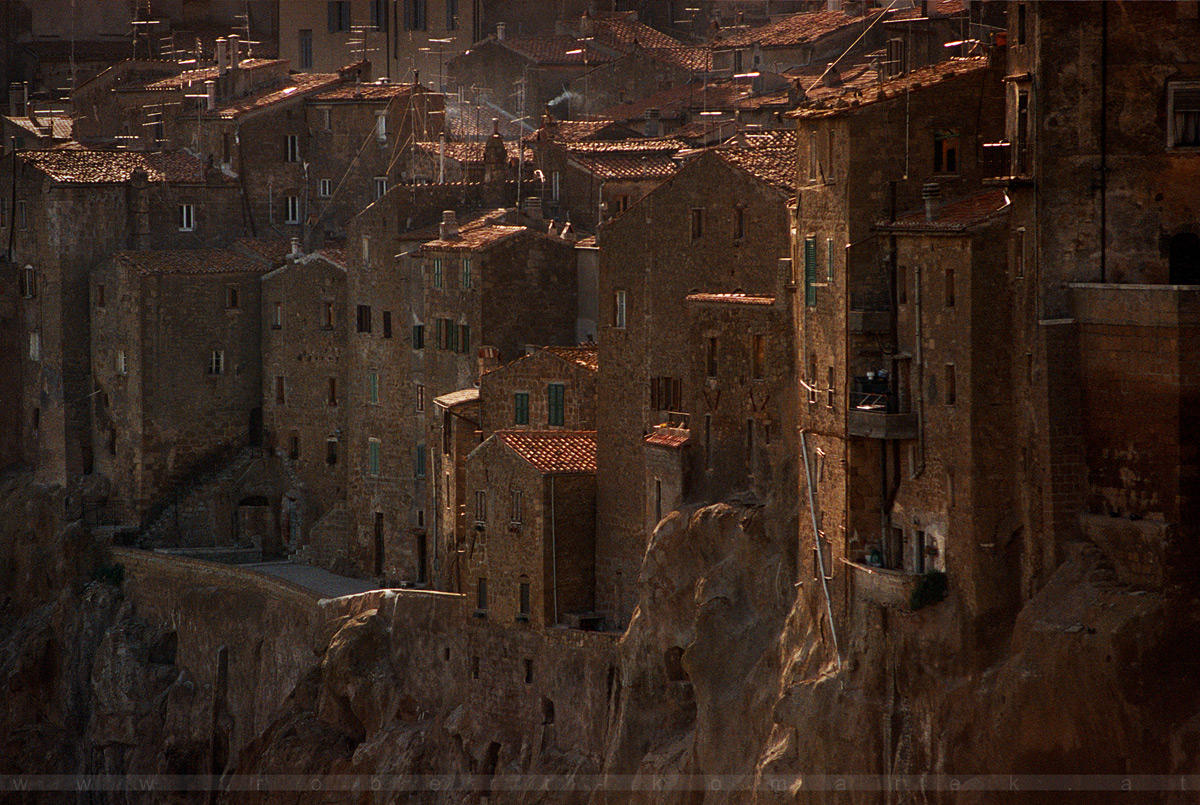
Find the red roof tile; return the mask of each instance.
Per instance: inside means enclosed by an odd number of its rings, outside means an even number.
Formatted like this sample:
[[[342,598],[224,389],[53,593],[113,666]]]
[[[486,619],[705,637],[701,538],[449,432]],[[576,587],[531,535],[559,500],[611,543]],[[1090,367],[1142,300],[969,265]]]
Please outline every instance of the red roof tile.
[[[445,408],[451,408],[466,403],[478,401],[480,396],[480,390],[477,388],[469,388],[438,396],[434,399],[434,403]]]
[[[316,96],[315,101],[360,101],[389,100],[412,93],[415,84],[380,84],[376,83],[362,84],[349,84],[330,90],[322,92]]]
[[[219,68],[214,66],[183,71],[176,75],[148,81],[139,85],[127,84],[127,88],[141,90],[156,90],[179,89],[193,83],[202,83],[207,80],[216,80],[219,75]],[[283,66],[287,63],[279,60],[255,59],[245,59],[240,64],[241,69],[256,69],[269,65]]]
[[[682,46],[682,42],[656,29],[635,20],[630,12],[619,12],[607,14],[597,14],[590,18],[593,35],[602,42],[629,47],[636,43],[646,48],[670,48]]]
[[[796,140],[795,132],[789,132],[790,137],[782,137],[770,145],[753,146],[723,146],[713,149],[716,156],[728,163],[743,170],[762,181],[790,194],[795,191],[797,184]]]
[[[598,371],[598,350],[595,344],[574,346],[547,346],[542,349],[565,360],[579,365],[593,372]]]
[[[502,40],[494,40],[499,46],[504,47],[540,65],[580,66],[601,64],[612,60],[612,56],[589,43],[571,36],[510,36]]]
[[[192,274],[265,273],[272,268],[269,264],[237,252],[225,249],[198,249],[193,250],[139,251],[123,251],[113,254],[114,261],[140,275],[147,276],[170,274]]]
[[[301,73],[289,76],[289,82],[285,85],[278,85],[265,88],[238,99],[218,104],[214,112],[201,112],[202,115],[219,117],[225,119],[233,119],[245,114],[279,103],[306,96],[336,84],[342,80],[338,74]]]
[[[446,159],[466,165],[473,164],[483,165],[486,143],[482,142],[446,142],[442,151]],[[415,148],[435,159],[439,157],[440,145],[436,142],[422,141],[414,144]],[[508,159],[517,160],[521,157],[516,142],[505,142],[505,147]],[[533,160],[532,151],[526,149],[525,157],[527,162]]]
[[[422,245],[421,250],[458,251],[472,251],[486,248],[508,238],[524,232],[533,231],[523,226],[493,224],[489,222],[474,226],[466,226],[460,227],[458,238],[435,239]]]
[[[814,104],[804,106],[787,114],[792,118],[814,118],[840,115],[870,104],[899,96],[908,91],[914,92],[929,89],[949,80],[987,70],[987,57],[966,58],[956,58],[925,67],[881,83],[873,79],[869,71],[859,74],[867,80],[860,84],[844,86],[824,97],[820,97]]]
[[[847,27],[856,26],[866,27],[879,12],[861,16],[849,16],[840,11],[825,10],[798,13],[760,27],[742,31],[714,40],[713,47],[718,49],[756,45],[763,47],[787,47],[810,43],[822,37]]]
[[[615,141],[596,141],[565,144],[561,146],[581,168],[603,179],[618,179],[633,180],[655,178],[670,178],[678,169],[674,156],[687,147],[685,142],[671,138],[656,139],[634,139]]]
[[[543,475],[566,474],[594,474],[596,470],[596,433],[592,431],[551,431],[547,432],[525,431],[497,431],[492,437],[500,440],[530,464]]]
[[[917,230],[953,230],[962,229],[981,222],[1006,209],[1010,202],[1004,190],[996,189],[983,192],[970,197],[945,203],[938,208],[936,220],[926,220],[925,210],[909,212],[899,216],[895,222],[880,222],[879,225],[892,229]]]
[[[91,184],[123,183],[129,180],[134,171],[140,168],[146,172],[150,182],[164,182],[186,184],[203,184],[206,180],[204,162],[182,151],[156,153],[150,152],[107,151],[76,149],[20,152],[19,158],[56,181],[64,183]]]
[[[690,430],[682,428],[659,428],[644,437],[644,443],[652,445],[670,448],[681,448],[690,441]]]
[[[695,293],[687,295],[686,300],[692,302],[720,303],[759,306],[772,306],[775,302],[775,296],[751,295],[743,293]]]
[[[636,133],[614,120],[605,119],[585,120],[553,120],[548,125],[544,124],[535,132],[527,137],[527,141],[575,142],[599,139],[607,139],[600,135],[617,133],[623,138],[629,136],[636,136]]]
[[[279,237],[275,238],[258,238],[244,237],[234,240],[231,247],[243,249],[276,265],[284,263],[287,256],[292,252],[290,238]]]

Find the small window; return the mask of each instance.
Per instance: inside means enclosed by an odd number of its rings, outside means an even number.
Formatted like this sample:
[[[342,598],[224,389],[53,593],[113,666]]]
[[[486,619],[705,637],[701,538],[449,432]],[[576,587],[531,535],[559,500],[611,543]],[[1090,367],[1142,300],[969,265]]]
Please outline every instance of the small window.
[[[412,345],[413,349],[423,349],[424,345],[424,324],[414,324],[412,327]]]
[[[318,198],[327,199],[332,197],[333,191],[332,180],[327,178],[318,179]],[[328,114],[328,110],[326,110],[326,114]]]
[[[690,211],[690,235],[692,242],[701,239],[703,235],[704,217],[704,208],[692,208]]]
[[[381,454],[381,443],[379,439],[375,438],[370,438],[368,442],[368,471],[369,475],[374,476],[380,475]]]
[[[423,479],[426,475],[426,450],[424,442],[415,446],[414,459],[415,468],[414,477],[418,479]]]
[[[328,26],[329,33],[350,32],[350,0],[328,0],[327,4]]]
[[[386,176],[374,178],[374,198],[377,200],[383,197],[388,192],[388,180]]]
[[[1024,45],[1027,43],[1027,4],[1024,2],[1020,2],[1017,7],[1016,45]]]
[[[104,284],[101,283],[96,286],[96,306],[99,308],[106,308],[106,289]]]
[[[486,612],[488,607],[487,590],[487,582],[486,578],[480,577],[477,581],[477,609],[481,612]],[[478,657],[473,659],[473,676],[478,679]]]
[[[311,29],[300,29],[298,37],[298,41],[299,69],[311,69],[313,66],[313,38]]]
[[[477,490],[475,493],[475,522],[479,524],[485,523],[487,518],[487,493],[483,490]]]
[[[327,404],[334,407],[338,405],[338,399],[337,378],[332,377],[328,378],[327,387]]]
[[[529,392],[516,392],[514,395],[514,422],[518,425],[529,425]]]
[[[391,311],[383,311],[382,316],[383,338],[388,339],[392,338],[392,316]]]
[[[226,288],[226,308],[232,310],[240,309],[240,296],[238,286],[230,284]]]
[[[215,376],[224,374],[224,354],[223,350],[213,350],[210,356],[210,361],[207,374]]]
[[[617,290],[615,294],[614,321],[614,327],[618,329],[624,329],[626,326],[627,300],[626,290]]]
[[[179,231],[194,231],[194,204],[181,204],[179,207]]]
[[[511,492],[511,505],[510,520],[514,523],[523,523],[523,491],[519,489],[513,489]]]
[[[272,310],[271,329],[281,329],[282,325],[282,302],[277,301],[273,303]]]
[[[358,304],[356,310],[356,324],[357,332],[362,333],[370,333],[372,329],[372,314],[370,305]]]
[[[387,123],[387,115],[386,111],[376,111],[376,124],[375,129],[376,137],[379,142],[386,142],[388,134]]]
[[[805,306],[812,307],[816,306],[817,300],[817,272],[816,237],[805,237],[804,246]]]
[[[563,426],[565,421],[564,403],[565,389],[564,384],[558,383],[550,383],[547,388],[548,417],[547,422],[549,426]]]
[[[524,683],[528,685],[533,683],[534,679],[533,662],[531,659],[523,659],[524,675]]]
[[[416,409],[419,413],[425,411],[425,386],[422,384],[416,384]]]
[[[477,680],[480,678],[480,658],[477,656],[472,656],[471,661],[471,673],[472,679]]]
[[[30,266],[26,266],[21,270],[20,277],[20,296],[27,299],[37,297],[37,275],[35,270]]]
[[[288,455],[289,459],[295,461],[300,460],[300,453],[301,445],[299,433],[293,432],[290,436],[289,440]]]
[[[15,222],[17,230],[26,230],[28,225],[28,208],[26,200],[17,200],[15,211]]]
[[[371,404],[379,404],[379,376],[377,372],[369,372],[367,377],[368,383],[368,402]]]
[[[528,619],[530,615],[531,605],[531,594],[530,583],[526,581],[519,582],[519,603],[518,618]]]
[[[886,77],[892,77],[900,75],[906,71],[905,56],[905,43],[903,39],[899,38],[892,38],[887,41],[886,46],[886,53],[884,65]]]
[[[1174,147],[1200,147],[1200,83],[1171,83],[1169,87],[1169,146]]]
[[[40,332],[35,330],[29,333],[29,360],[36,362],[40,361]]]
[[[765,357],[765,336],[761,335],[753,335],[752,368],[752,375],[754,379],[762,379],[764,375]]]
[[[370,23],[372,28],[376,31],[387,31],[387,0],[370,0]]]
[[[908,273],[906,266],[901,265],[897,269],[897,301],[899,305],[907,305]]]
[[[945,368],[946,392],[946,405],[956,405],[956,377],[955,366],[952,364],[947,364]]]
[[[834,281],[835,264],[835,256],[834,243],[833,239],[826,238],[826,274],[825,278],[826,282],[831,283]]]
[[[934,172],[941,174],[957,174],[959,170],[959,136],[955,133],[939,132],[935,137],[934,160]]]
[[[118,350],[116,356],[116,372],[121,375],[126,375],[128,370],[127,359],[126,354],[124,350]]]
[[[335,311],[334,302],[326,300],[322,302],[322,328],[326,330],[333,330],[335,323]]]
[[[285,224],[299,224],[301,215],[300,212],[301,207],[299,198],[295,196],[285,196]]]
[[[456,30],[458,27],[458,0],[446,0],[445,8],[446,16],[446,23],[445,27],[447,31]]]
[[[459,327],[459,351],[463,354],[469,354],[470,348],[470,325],[466,324],[461,324]]]
[[[338,443],[336,439],[331,438],[326,441],[327,446],[326,461],[327,465],[332,466],[336,465],[338,461]]]
[[[300,143],[299,136],[294,134],[285,135],[285,157],[287,162],[292,163],[297,163],[301,161],[300,154]]]
[[[745,224],[745,209],[739,206],[734,209],[734,241],[740,241],[745,238],[746,233]]]
[[[709,377],[716,377],[717,373],[717,358],[718,342],[716,337],[709,337],[707,340],[706,365],[706,375]]]
[[[462,289],[470,289],[472,286],[472,261],[470,257],[464,257],[462,260],[461,283]]]
[[[818,385],[816,355],[812,354],[809,361],[807,377],[808,404],[815,404],[817,400]]]
[[[946,269],[944,286],[945,294],[945,307],[949,308],[955,306],[955,273],[953,269]]]
[[[434,258],[432,262],[432,280],[434,288],[443,288],[443,273],[442,258]]]
[[[285,380],[283,376],[275,376],[275,400],[277,405],[282,405],[286,404]]]

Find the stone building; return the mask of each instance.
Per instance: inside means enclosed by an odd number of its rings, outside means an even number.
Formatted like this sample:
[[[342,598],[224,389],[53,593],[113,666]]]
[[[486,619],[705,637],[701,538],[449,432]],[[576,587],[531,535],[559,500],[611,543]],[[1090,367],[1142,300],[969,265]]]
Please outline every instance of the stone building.
[[[478,183],[484,180],[487,169],[487,144],[483,142],[449,142],[440,140],[435,142],[425,141],[415,142],[410,158],[405,166],[405,179],[417,183]],[[521,155],[515,142],[505,143],[505,172],[515,177],[521,161]],[[524,161],[525,165],[533,165],[532,150],[525,148]],[[526,174],[530,174],[533,168],[526,168]]]
[[[649,96],[664,90],[702,80],[712,72],[712,52],[708,47],[690,46],[679,43],[669,47],[646,47],[635,40],[628,52],[594,67],[569,83],[569,90],[572,95],[572,113],[578,116],[592,117],[615,105]]]
[[[136,524],[169,488],[200,468],[225,460],[242,447],[262,440],[260,311],[260,278],[270,265],[230,250],[121,251],[90,273],[91,372],[92,442],[95,447],[95,470],[111,480],[113,512],[120,522]]]
[[[731,75],[761,70],[780,74],[792,68],[815,63],[823,64],[834,60],[852,46],[859,48],[864,52],[877,49],[884,44],[884,28],[873,23],[885,11],[876,9],[861,13],[852,13],[854,4],[847,4],[847,11],[841,8],[799,12],[759,27],[736,29],[729,33],[720,32],[713,42],[713,68]]]
[[[658,425],[672,421],[672,412],[684,413],[691,404],[700,416],[711,410],[701,402],[707,376],[695,373],[697,347],[707,362],[708,337],[747,338],[713,319],[717,331],[692,333],[695,314],[709,315],[707,305],[687,302],[689,294],[742,294],[754,297],[775,297],[780,291],[779,260],[788,256],[789,200],[794,191],[794,139],[785,138],[774,144],[710,149],[694,159],[623,214],[604,224],[599,230],[599,370],[597,386],[597,607],[619,626],[626,624],[636,601],[636,578],[649,536],[646,437]],[[714,435],[736,453],[744,442],[744,392],[737,390],[734,404],[719,409],[731,411],[731,430]],[[765,334],[773,349],[788,342],[787,328]],[[704,423],[690,422],[692,443],[706,444],[694,431]],[[740,355],[750,354],[750,343],[732,349]]]
[[[15,198],[0,200],[0,236],[11,245],[10,260],[14,273],[13,315],[23,358],[16,382],[5,385],[1,405],[6,417],[21,423],[20,461],[36,466],[41,481],[63,483],[92,469],[92,455],[89,272],[120,249],[217,248],[241,233],[241,206],[236,185],[207,164],[187,154],[112,153],[87,150],[24,151],[0,165],[0,178]]]
[[[503,626],[541,628],[563,624],[594,625],[595,509],[596,482],[595,433],[578,431],[500,431],[495,432],[465,459],[466,531],[463,550],[463,589],[476,603],[475,615]]]
[[[547,431],[561,428],[574,431],[595,430],[596,378],[598,359],[595,345],[547,346],[483,374],[479,381],[480,427],[485,439],[497,430],[534,430]]]
[[[313,564],[330,568],[349,558],[345,530],[339,527],[345,522],[346,446],[343,439],[347,381],[343,352],[348,334],[345,265],[331,255],[319,252],[306,255],[291,255],[284,265],[262,276],[262,379],[261,398],[266,445],[278,459],[289,482],[280,517],[286,544]]]
[[[437,438],[430,441],[435,447],[430,451],[435,503],[431,530],[436,542],[435,553],[439,552],[444,559],[434,570],[438,589],[464,593],[463,545],[467,529],[465,470],[467,456],[481,443],[480,414],[480,391],[476,388],[469,388],[436,397],[434,403],[432,428]]]

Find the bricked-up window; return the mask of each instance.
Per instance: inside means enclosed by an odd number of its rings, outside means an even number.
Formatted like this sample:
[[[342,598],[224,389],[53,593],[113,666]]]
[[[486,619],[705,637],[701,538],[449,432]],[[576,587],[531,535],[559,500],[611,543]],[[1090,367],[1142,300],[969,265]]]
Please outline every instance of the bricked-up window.
[[[126,375],[128,370],[127,359],[126,354],[124,350],[118,350],[116,356],[116,372],[121,375]]]
[[[434,288],[443,288],[443,267],[441,258],[434,258],[432,262],[432,280]]]
[[[313,66],[313,38],[311,29],[300,29],[298,37],[299,69],[311,69]]]
[[[669,377],[653,377],[651,381],[651,409],[659,411],[678,411],[682,409],[681,379]]]
[[[240,295],[238,285],[230,285],[226,286],[226,308],[233,310],[240,309]]]
[[[377,31],[387,31],[387,4],[386,0],[370,0],[370,25]]]
[[[1171,147],[1200,147],[1200,83],[1173,83],[1168,86],[1168,108],[1169,133],[1168,142]]]
[[[326,457],[327,465],[332,466],[337,464],[338,460],[338,440],[331,438],[326,441],[327,448]]]
[[[328,32],[333,33],[346,32],[350,31],[351,20],[350,9],[350,0],[328,0],[327,4]]]
[[[487,580],[483,577],[477,578],[477,610],[480,612],[486,612],[488,607],[487,594]],[[473,676],[478,679],[478,658],[474,658],[473,665]]]
[[[96,307],[102,309],[106,307],[106,289],[104,284],[102,282],[96,286]]]
[[[379,376],[377,372],[369,372],[367,377],[368,383],[368,402],[371,404],[379,404]]]
[[[956,377],[955,366],[952,364],[945,364],[946,403],[948,405],[956,405]]]
[[[902,265],[897,268],[897,303],[900,305],[907,305],[908,275],[907,266]]]
[[[529,392],[516,392],[514,395],[514,422],[518,425],[529,425]]]
[[[210,360],[208,368],[208,374],[215,376],[224,374],[224,350],[213,350],[210,356]]]
[[[28,225],[28,208],[26,200],[17,200],[15,210],[15,225],[17,230],[26,230]]]
[[[327,330],[333,330],[335,322],[335,307],[332,301],[326,300],[322,302],[321,319],[322,323],[321,328]]]
[[[765,359],[765,336],[761,335],[754,335],[752,338],[752,377],[755,379],[762,379],[764,375]]]
[[[718,346],[718,341],[716,337],[710,337],[707,339],[706,360],[706,374],[709,378],[717,376]]]
[[[734,231],[734,241],[740,241],[746,236],[745,221],[745,211],[744,207],[739,206],[734,209],[734,223],[733,227]]]
[[[513,489],[511,492],[511,506],[510,519],[512,523],[523,523],[523,491],[519,489]]]
[[[300,199],[295,196],[287,196],[285,199],[285,224],[300,224],[301,211]]]
[[[290,435],[289,441],[288,456],[291,461],[299,460],[300,456],[300,437],[298,433],[294,432]]]
[[[704,223],[704,208],[692,208],[690,211],[690,236],[693,241],[699,240],[703,237]]]
[[[812,307],[816,305],[816,270],[816,237],[807,237],[804,242],[805,286],[805,298],[807,306]]]
[[[179,231],[194,231],[194,225],[195,221],[193,204],[179,204]]]
[[[417,383],[416,386],[416,410],[422,413],[425,409],[425,385]]]
[[[934,150],[934,172],[942,174],[957,174],[959,170],[958,158],[959,148],[959,137],[957,132],[940,131],[935,133]]]
[[[953,269],[945,269],[944,289],[945,293],[945,307],[955,307],[955,273]]]
[[[284,136],[284,142],[285,158],[288,163],[297,163],[301,161],[299,136],[294,134],[290,134]]]
[[[614,328],[623,329],[626,327],[627,315],[627,293],[623,290],[619,290],[615,292],[614,320]]]
[[[461,324],[459,327],[459,351],[463,354],[469,354],[470,348],[470,326],[467,324]]]
[[[372,476],[376,476],[380,475],[381,454],[381,440],[371,437],[368,442],[368,474]]]
[[[477,490],[474,497],[475,501],[475,523],[482,524],[486,522],[487,512],[487,494],[485,490]]]
[[[37,297],[37,275],[35,270],[30,266],[25,266],[21,271],[19,279],[20,291],[21,297],[27,299]]]
[[[472,273],[472,261],[470,257],[462,257],[461,274],[461,287],[464,289],[471,289],[473,280]]]
[[[332,377],[328,378],[327,387],[327,404],[330,406],[338,406],[338,399],[337,378]]]
[[[372,312],[370,306],[360,304],[356,306],[356,330],[360,333],[371,333],[372,329]]]
[[[517,620],[529,620],[531,607],[531,596],[530,583],[522,580],[519,584],[519,608],[517,616]]]
[[[560,383],[549,383],[547,389],[547,400],[548,414],[547,423],[551,426],[563,426],[565,420],[564,413],[565,385]]]
[[[412,345],[413,349],[423,349],[424,345],[424,324],[414,324],[412,327]]]
[[[283,376],[276,376],[274,384],[275,390],[275,400],[277,405],[282,405],[286,404],[285,380]]]
[[[282,302],[275,301],[272,306],[272,310],[271,329],[281,329],[282,323]]]
[[[318,198],[327,199],[332,197],[333,189],[332,180],[327,178],[318,179]]]
[[[388,339],[392,338],[392,316],[391,311],[383,311],[382,318],[383,338]]]
[[[414,456],[415,478],[421,479],[426,477],[426,448],[424,443],[420,443],[416,445]]]

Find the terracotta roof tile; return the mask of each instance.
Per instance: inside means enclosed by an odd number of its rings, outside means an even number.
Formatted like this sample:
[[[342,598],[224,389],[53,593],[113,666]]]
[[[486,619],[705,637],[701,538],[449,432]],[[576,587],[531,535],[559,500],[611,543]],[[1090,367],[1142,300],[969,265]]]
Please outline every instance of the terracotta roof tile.
[[[580,167],[601,178],[633,180],[655,178],[668,178],[677,172],[678,166],[674,160],[675,155],[687,147],[685,142],[671,138],[655,139],[586,142],[565,144],[563,148]]]
[[[93,184],[123,183],[129,180],[134,171],[140,168],[146,171],[149,181],[188,184],[203,184],[206,180],[204,162],[182,151],[168,152],[141,152],[65,149],[21,152],[19,158],[56,181],[64,183]]]
[[[185,274],[189,275],[241,273],[265,273],[272,268],[269,264],[228,249],[198,249],[193,250],[139,251],[122,251],[114,254],[113,260],[140,275],[147,276],[170,274]]]
[[[215,112],[201,112],[202,115],[219,117],[225,119],[233,119],[245,114],[279,103],[306,96],[325,88],[336,84],[342,80],[338,74],[301,73],[289,76],[288,83],[265,88],[240,98],[218,104]]]
[[[734,304],[757,306],[772,306],[775,302],[775,296],[751,295],[743,293],[695,293],[687,295],[686,300],[692,302],[700,302]]]
[[[445,408],[451,408],[466,403],[478,401],[480,396],[480,390],[477,388],[468,388],[439,396],[434,399],[434,403]]]
[[[667,89],[639,99],[613,106],[602,112],[603,116],[624,121],[644,118],[647,109],[658,109],[662,118],[676,118],[688,111],[722,111],[731,113],[738,108],[738,102],[753,95],[751,82],[728,80],[703,83],[693,83]]]
[[[453,251],[472,251],[487,248],[501,241],[521,233],[533,231],[524,226],[483,223],[477,226],[460,227],[458,238],[439,238],[423,244],[422,251],[430,250]]]
[[[619,12],[608,14],[597,14],[591,20],[594,36],[603,42],[628,47],[636,43],[646,48],[672,48],[682,46],[682,42],[656,29],[635,20],[630,12]]]
[[[515,52],[540,65],[569,65],[586,66],[597,65],[611,61],[613,57],[589,43],[571,36],[531,36],[511,35],[502,40],[493,40],[499,45]]]
[[[614,120],[607,119],[585,120],[555,120],[548,125],[544,125],[525,139],[532,141],[574,142],[601,139],[600,135],[613,131],[632,136],[636,133]]]
[[[234,240],[231,246],[235,248],[240,248],[262,258],[275,265],[279,265],[285,262],[286,258],[291,252],[291,243],[289,238],[258,238],[244,237]]]
[[[317,254],[328,261],[340,267],[348,267],[348,254],[346,249],[341,247],[328,247],[318,250]]]
[[[892,229],[917,230],[951,230],[962,229],[981,222],[1006,209],[1011,202],[1003,189],[995,189],[943,204],[937,211],[937,218],[931,221],[927,221],[924,210],[909,212],[899,216],[894,223],[880,222],[880,226]]]
[[[787,144],[787,138],[780,138],[779,144],[746,147],[742,146],[723,146],[714,149],[714,153],[723,160],[749,173],[762,181],[788,193],[794,192],[797,186],[797,173],[795,133],[791,132],[791,144]]]
[[[807,105],[788,113],[790,118],[814,118],[840,115],[870,104],[899,96],[906,91],[921,91],[935,87],[943,82],[987,70],[987,57],[955,58],[925,67],[881,83],[874,79],[872,69],[858,74],[866,81],[856,81],[854,85],[848,84],[818,98],[815,104]]]
[[[463,164],[483,164],[486,145],[484,142],[446,142],[444,146],[444,152],[446,159]],[[439,154],[439,142],[420,141],[414,144],[415,148],[436,159]],[[517,160],[521,157],[516,142],[505,142],[506,153],[510,160]],[[526,148],[526,161],[532,161],[532,152]]]
[[[717,49],[757,45],[764,47],[789,47],[813,42],[822,37],[847,27],[856,26],[866,27],[878,13],[860,16],[849,16],[840,11],[825,10],[798,13],[760,27],[742,31],[717,39],[712,46]]]
[[[547,432],[525,431],[497,431],[493,437],[500,440],[524,459],[543,475],[566,474],[594,474],[596,470],[596,433],[592,431],[551,431]]]
[[[545,346],[543,350],[563,359],[577,364],[593,372],[598,371],[599,364],[598,357],[598,349],[595,343],[575,346]]]
[[[319,93],[315,98],[316,101],[360,101],[387,100],[409,94],[413,91],[414,84],[357,84],[348,83],[346,85]]]
[[[660,428],[645,436],[643,441],[647,444],[670,448],[677,448],[685,446],[690,441],[690,431],[683,428]]]
[[[678,45],[669,47],[657,47],[647,48],[647,52],[650,56],[658,61],[675,66],[689,72],[709,72],[713,70],[713,56],[711,48]]]
[[[177,75],[151,80],[141,84],[127,84],[127,88],[141,90],[157,90],[180,89],[192,83],[202,83],[207,80],[216,80],[219,75],[219,69],[215,66],[183,71]],[[268,65],[282,66],[287,63],[279,60],[257,59],[247,59],[240,62],[241,69],[258,69]]]

